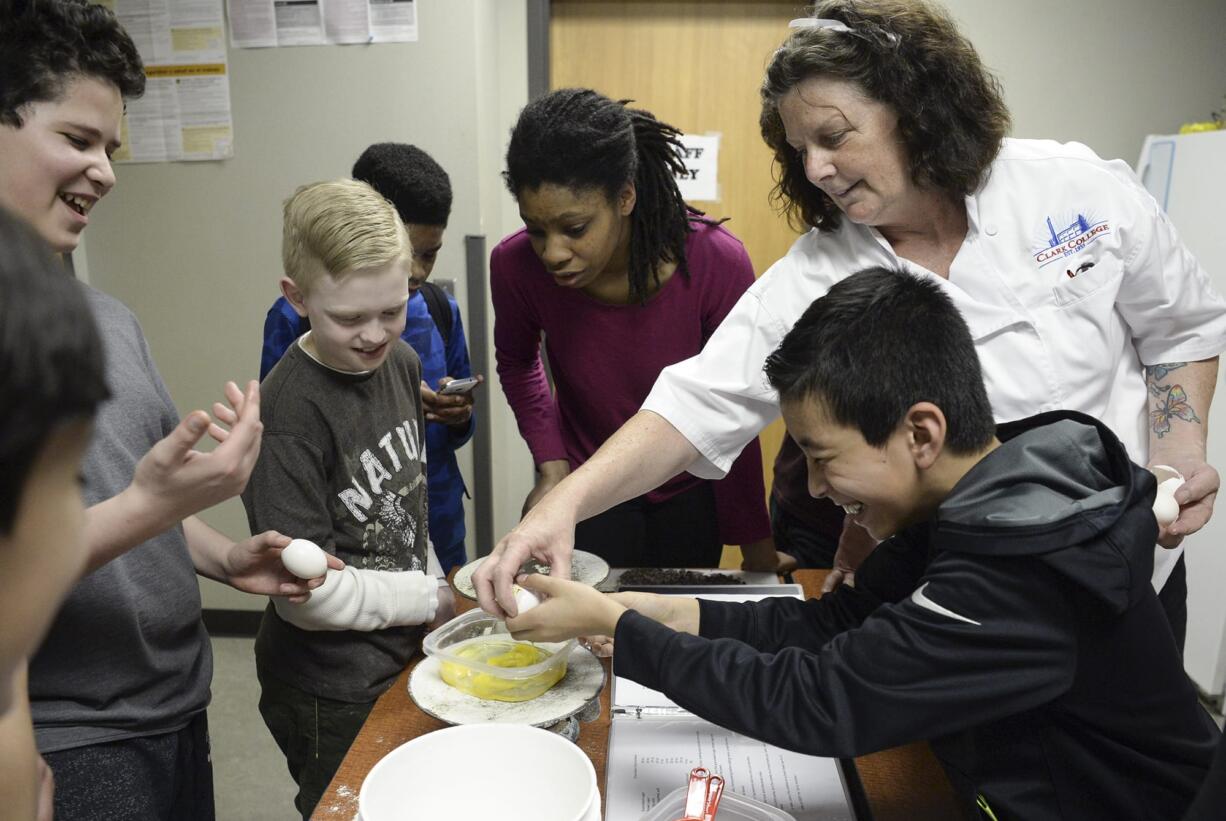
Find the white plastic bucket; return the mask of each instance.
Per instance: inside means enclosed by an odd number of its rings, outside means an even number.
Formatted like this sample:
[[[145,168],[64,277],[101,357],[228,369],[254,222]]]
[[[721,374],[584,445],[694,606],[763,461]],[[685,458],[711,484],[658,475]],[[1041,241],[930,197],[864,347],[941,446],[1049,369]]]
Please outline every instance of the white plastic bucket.
[[[398,821],[447,818],[496,819],[500,821],[600,821],[600,804],[595,771],[586,754],[577,745],[554,733],[525,725],[473,724],[437,730],[407,742],[389,753],[373,767],[360,789],[359,814],[360,821]]]

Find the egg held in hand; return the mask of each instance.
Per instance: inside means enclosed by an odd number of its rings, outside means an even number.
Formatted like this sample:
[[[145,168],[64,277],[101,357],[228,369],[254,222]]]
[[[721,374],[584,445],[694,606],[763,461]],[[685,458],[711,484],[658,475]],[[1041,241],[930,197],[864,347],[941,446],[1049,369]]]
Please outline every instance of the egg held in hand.
[[[317,544],[305,539],[294,539],[281,553],[282,563],[289,572],[300,579],[309,580],[325,575],[327,571],[327,555]]]
[[[1167,527],[1179,517],[1180,507],[1174,496],[1175,492],[1183,483],[1182,479],[1175,477],[1161,482],[1158,487],[1153,507],[1155,517],[1160,527]]]
[[[513,588],[514,599],[517,607],[517,614],[521,615],[535,607],[541,603],[541,599],[534,593],[518,585],[514,585]]]

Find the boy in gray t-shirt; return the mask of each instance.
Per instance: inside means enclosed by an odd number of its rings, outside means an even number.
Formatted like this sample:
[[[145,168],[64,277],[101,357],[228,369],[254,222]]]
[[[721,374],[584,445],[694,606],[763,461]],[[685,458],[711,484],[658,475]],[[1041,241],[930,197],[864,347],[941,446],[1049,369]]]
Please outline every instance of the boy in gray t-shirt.
[[[385,691],[416,650],[424,625],[451,615],[450,595],[440,591],[440,571],[427,537],[427,503],[419,359],[400,336],[404,326],[411,248],[395,208],[365,183],[343,180],[302,186],[285,205],[282,293],[299,314],[309,318],[312,330],[295,342],[262,384],[264,436],[259,460],[242,497],[252,529],[270,528],[315,542],[348,565],[332,571],[307,603],[272,602],[264,615],[256,642],[257,669],[262,688],[260,709],[300,788],[295,803],[304,818],[310,815],[378,696]]]

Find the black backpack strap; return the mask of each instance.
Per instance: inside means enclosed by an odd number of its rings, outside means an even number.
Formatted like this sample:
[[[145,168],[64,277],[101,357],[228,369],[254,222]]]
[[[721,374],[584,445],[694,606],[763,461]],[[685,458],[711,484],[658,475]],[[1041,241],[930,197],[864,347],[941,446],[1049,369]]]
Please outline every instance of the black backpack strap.
[[[422,284],[421,290],[431,316],[445,344],[449,342],[453,325],[453,318],[446,292],[440,287],[427,281]]]

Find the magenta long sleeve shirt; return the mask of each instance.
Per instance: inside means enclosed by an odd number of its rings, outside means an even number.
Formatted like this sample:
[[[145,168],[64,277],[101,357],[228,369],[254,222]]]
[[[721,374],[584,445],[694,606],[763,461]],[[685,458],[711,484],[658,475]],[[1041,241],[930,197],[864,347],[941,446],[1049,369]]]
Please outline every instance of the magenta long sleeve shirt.
[[[677,271],[645,304],[615,305],[599,301],[580,291],[557,286],[534,252],[524,230],[506,237],[492,252],[490,265],[497,369],[501,385],[536,464],[565,458],[574,470],[639,409],[663,367],[696,355],[734,304],[755,280],[751,263],[741,242],[723,228],[694,220],[687,242],[688,277]],[[725,544],[742,544],[769,536],[760,448],[756,439],[745,448],[725,478],[713,484],[721,538]],[[683,472],[646,495],[649,501],[659,502],[707,481]],[[550,392],[541,357],[541,336],[547,340],[546,350],[557,393]]]

